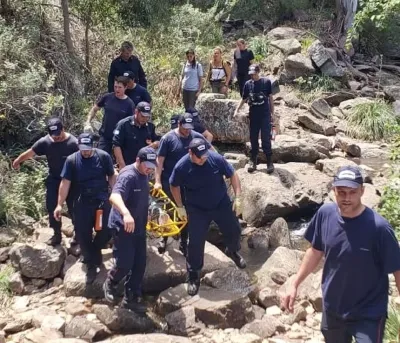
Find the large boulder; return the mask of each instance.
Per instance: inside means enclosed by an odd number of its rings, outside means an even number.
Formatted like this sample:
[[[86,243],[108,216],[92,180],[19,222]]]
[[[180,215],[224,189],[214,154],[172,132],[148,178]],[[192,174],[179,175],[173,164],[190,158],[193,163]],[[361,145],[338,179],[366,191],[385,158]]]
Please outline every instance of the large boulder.
[[[328,185],[330,178],[315,169],[314,165],[305,163],[289,163],[281,165],[276,165],[275,172],[271,175],[266,174],[266,166],[261,165],[256,173],[249,175],[244,169],[237,171],[242,185],[243,205],[243,219],[250,225],[258,227],[265,225],[269,222],[279,217],[284,217],[297,211],[317,207],[322,204],[328,192]]]
[[[321,134],[328,136],[333,136],[336,132],[334,124],[331,120],[324,119],[320,119],[311,114],[303,113],[305,114],[300,114],[298,117],[298,121],[305,127],[316,133]]]
[[[352,157],[361,157],[361,149],[359,145],[353,140],[352,139],[342,135],[337,135],[335,138],[335,147],[343,151],[348,155]]]
[[[345,114],[352,110],[355,106],[362,104],[372,103],[373,102],[371,99],[362,97],[358,97],[358,98],[351,99],[343,101],[339,104],[339,107]]]
[[[285,60],[284,64],[286,75],[285,73],[284,78],[288,81],[292,80],[301,76],[309,76],[315,72],[315,68],[313,67],[311,59],[305,56],[300,53],[296,53],[298,54],[291,55]]]
[[[143,334],[129,335],[118,337],[111,340],[110,343],[141,343],[145,342],[148,343],[189,343],[193,342],[190,339],[183,337],[169,335],[157,333],[148,334],[147,335]]]
[[[284,332],[285,328],[282,322],[278,319],[272,316],[264,316],[262,320],[256,320],[246,325],[241,329],[241,333],[251,333],[256,335],[264,339],[273,336],[277,332]]]
[[[65,338],[79,338],[89,342],[95,342],[103,339],[109,336],[110,334],[106,327],[104,325],[90,321],[83,316],[73,317],[75,318],[68,322],[65,328]]]
[[[62,246],[54,247],[41,243],[35,244],[18,244],[13,247],[10,253],[11,262],[14,268],[21,271],[22,275],[29,278],[42,279],[51,279],[59,275],[66,256],[66,251]]]
[[[284,218],[277,218],[273,223],[270,228],[269,231],[269,246],[272,250],[280,246],[283,246],[288,248],[292,248],[292,244],[291,240],[290,233],[287,222]]]
[[[331,109],[328,103],[325,99],[317,99],[312,102],[311,107],[311,111],[314,115],[315,116],[320,119],[329,119],[333,116],[332,115]]]
[[[400,86],[396,85],[397,86],[389,86],[383,87],[383,89],[385,93],[390,99],[394,101],[396,100],[400,100]]]
[[[187,306],[192,306],[198,319],[206,325],[211,325],[217,328],[240,328],[247,323],[252,321],[256,318],[249,298],[245,295],[235,294],[234,293],[205,286],[201,286],[199,292],[196,296],[192,297],[187,294],[187,288],[185,283],[178,286],[164,291],[160,294],[157,307],[160,314],[164,315],[178,310]]]
[[[172,334],[180,335],[185,336],[191,336],[198,333],[203,329],[204,325],[200,322],[196,320],[195,308],[191,306],[187,306],[168,314],[164,317],[168,325],[168,332]]]
[[[317,66],[321,70],[322,74],[333,77],[340,77],[344,76],[344,70],[339,66],[336,63],[327,49],[323,45],[319,40],[315,40],[311,45],[308,50],[309,55],[312,60]]]
[[[270,46],[271,46],[280,50],[286,56],[302,52],[301,51],[301,46],[300,42],[296,39],[290,39],[277,40],[270,42]]]
[[[338,91],[334,93],[326,96],[325,95],[324,99],[329,105],[335,107],[340,105],[340,103],[345,101],[350,100],[355,98],[355,94],[351,92],[342,91]]]
[[[238,100],[227,99],[219,94],[212,94],[202,93],[199,98],[196,104],[196,107],[200,113],[201,119],[208,131],[212,133],[215,141],[227,143],[244,143],[249,140],[249,128],[248,119],[246,115],[248,112],[248,106],[246,105],[241,109],[241,114],[234,118],[233,116],[238,104]]]
[[[340,157],[335,157],[337,158],[318,160],[316,163],[316,168],[326,174],[330,177],[333,178],[336,174],[339,168],[346,166],[351,166],[356,167],[357,165],[356,163],[350,160]]]
[[[269,41],[288,39],[300,39],[306,35],[306,32],[302,30],[289,27],[277,27],[267,32],[267,37]]]
[[[171,287],[178,285],[185,281],[187,271],[185,258],[180,252],[178,248],[178,242],[172,241],[165,254],[160,255],[151,241],[147,251],[147,264],[143,284],[144,291],[149,292],[159,292]],[[68,296],[84,296],[94,298],[103,297],[103,293],[102,286],[107,276],[108,271],[112,266],[113,261],[111,251],[103,250],[103,254],[104,268],[100,268],[100,272],[92,285],[86,285],[86,266],[78,262],[67,271],[64,280],[64,285],[65,291]],[[203,275],[210,272],[223,268],[234,266],[233,261],[226,256],[223,252],[214,246],[206,242],[204,258],[204,266],[202,271]]]

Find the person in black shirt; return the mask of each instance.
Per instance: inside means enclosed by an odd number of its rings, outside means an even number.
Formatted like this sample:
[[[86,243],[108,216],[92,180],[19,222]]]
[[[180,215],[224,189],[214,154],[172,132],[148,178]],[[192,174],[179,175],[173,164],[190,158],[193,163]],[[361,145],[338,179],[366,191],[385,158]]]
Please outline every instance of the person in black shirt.
[[[251,154],[251,163],[247,171],[251,173],[257,169],[257,156],[259,152],[259,145],[258,138],[261,130],[262,148],[267,160],[267,173],[270,174],[274,172],[274,166],[272,162],[271,137],[271,123],[273,123],[274,113],[274,107],[272,93],[272,85],[270,80],[265,77],[260,77],[260,67],[256,64],[252,64],[249,69],[249,75],[251,75],[251,80],[247,81],[243,89],[242,99],[235,112],[234,116],[237,116],[240,109],[246,101],[249,105],[250,132]]]
[[[239,39],[236,44],[237,44],[237,48],[234,53],[234,65],[233,69],[236,70],[236,75],[238,83],[239,90],[241,97],[243,94],[243,89],[245,84],[250,78],[248,74],[249,67],[253,63],[254,59],[254,55],[252,51],[247,49],[245,39]]]
[[[53,213],[57,205],[59,187],[61,180],[61,172],[66,158],[78,150],[78,141],[74,136],[64,131],[63,122],[58,118],[53,118],[49,120],[47,125],[48,135],[39,139],[33,146],[15,159],[13,163],[13,168],[18,169],[21,163],[35,156],[40,156],[45,155],[47,159],[49,171],[46,181],[46,207],[49,214],[49,225],[54,231],[54,235],[47,243],[54,246],[59,245],[62,239],[61,230],[61,222],[54,219]],[[73,194],[70,194],[66,201],[69,214],[73,221]]]
[[[113,92],[114,86],[114,82],[116,78],[123,75],[127,71],[132,71],[134,74],[138,84],[139,84],[145,88],[147,88],[147,83],[146,76],[140,61],[136,56],[132,55],[133,49],[133,43],[126,41],[122,43],[120,51],[120,55],[111,62],[108,78],[108,92]]]
[[[150,95],[147,89],[144,87],[136,83],[134,73],[131,71],[127,71],[125,72],[124,72],[123,76],[128,78],[129,80],[125,93],[134,103],[136,107],[140,102],[146,102],[151,104],[152,100]]]
[[[114,131],[113,146],[114,154],[120,170],[126,166],[135,162],[138,151],[142,148],[148,145],[156,149],[158,148],[160,137],[156,135],[154,124],[147,122],[151,114],[151,105],[146,102],[140,102],[136,108],[135,113],[132,117],[128,117],[120,121]]]

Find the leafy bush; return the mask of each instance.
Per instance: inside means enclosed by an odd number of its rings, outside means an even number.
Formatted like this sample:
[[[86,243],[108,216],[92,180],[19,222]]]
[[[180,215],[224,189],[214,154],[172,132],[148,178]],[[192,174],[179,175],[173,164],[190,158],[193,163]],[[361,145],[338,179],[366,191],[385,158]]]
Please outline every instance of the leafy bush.
[[[307,36],[303,38],[302,38],[300,42],[301,44],[302,53],[305,54],[307,54],[308,49],[316,39],[315,37],[311,36]]]
[[[355,106],[346,116],[347,124],[347,133],[351,136],[355,138],[371,141],[374,141],[384,139],[390,139],[393,132],[393,128],[396,124],[396,118],[392,106],[380,100]]]
[[[268,55],[269,46],[269,42],[266,36],[255,36],[250,38],[249,42],[249,46],[250,48],[253,52],[255,56],[255,59],[258,63]]]
[[[294,80],[296,85],[295,85],[297,96],[301,99],[307,102],[311,102],[322,95],[322,93],[327,92],[332,92],[340,89],[340,82],[330,77],[322,75],[316,75],[308,77],[300,77]]]
[[[0,308],[4,307],[7,305],[8,301],[12,295],[10,287],[10,280],[9,280],[14,271],[12,267],[8,265],[0,271]]]

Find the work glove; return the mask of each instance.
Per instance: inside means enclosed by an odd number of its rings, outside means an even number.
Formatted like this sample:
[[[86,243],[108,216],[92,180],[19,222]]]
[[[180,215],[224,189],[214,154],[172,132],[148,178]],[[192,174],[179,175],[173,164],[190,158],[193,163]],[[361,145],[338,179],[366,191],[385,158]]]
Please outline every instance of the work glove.
[[[233,210],[235,212],[236,216],[240,216],[242,213],[242,207],[241,200],[239,198],[235,198],[233,201],[232,211]]]
[[[185,208],[183,207],[177,207],[177,211],[178,217],[182,220],[187,220],[187,213]]]

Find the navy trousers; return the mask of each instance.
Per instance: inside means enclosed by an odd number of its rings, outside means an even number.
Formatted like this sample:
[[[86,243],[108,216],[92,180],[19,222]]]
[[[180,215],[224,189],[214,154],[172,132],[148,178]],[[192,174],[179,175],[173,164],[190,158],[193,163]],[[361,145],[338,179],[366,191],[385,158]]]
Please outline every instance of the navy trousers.
[[[226,198],[220,203],[218,207],[211,210],[205,210],[187,205],[189,238],[187,262],[187,268],[189,276],[189,279],[194,280],[198,279],[204,263],[204,251],[205,243],[210,223],[213,221],[218,225],[223,236],[224,244],[232,253],[240,250],[240,243],[241,229],[237,218],[232,209],[232,203],[227,195]]]
[[[111,156],[113,156],[112,145],[112,139],[107,139],[103,136],[100,136],[100,138],[98,144],[98,149],[100,149],[107,152]]]
[[[54,211],[57,205],[58,201],[59,185],[60,187],[61,180],[50,176],[48,176],[46,180],[46,208],[48,212],[49,216],[49,226],[53,229],[55,234],[61,235],[61,224],[62,226],[61,220],[57,221],[54,217]],[[73,224],[74,222],[73,208],[74,202],[74,196],[71,190],[66,200],[69,216],[70,214]]]
[[[259,143],[258,138],[261,130],[262,149],[268,160],[272,154],[271,143],[271,128],[270,115],[266,113],[250,113],[250,132],[251,152],[251,156],[252,160],[255,160],[258,154],[259,150]]]
[[[141,297],[142,293],[142,283],[146,266],[146,233],[140,234],[128,233],[122,227],[119,231],[113,230],[114,242],[113,252],[115,263],[109,274],[110,281],[117,285],[126,276],[125,287],[126,292],[130,292],[137,297]],[[145,232],[145,228],[139,231]],[[139,228],[135,228],[136,231]]]
[[[238,84],[239,90],[241,96],[243,95],[243,91],[245,83],[250,79],[250,76],[247,74],[238,74],[237,77]]]
[[[326,312],[324,312],[322,317],[321,330],[326,343],[351,343],[354,336],[356,343],[382,343],[383,339],[386,319],[385,317],[375,320],[369,320],[365,319],[357,320],[344,320]]]
[[[80,246],[82,255],[85,263],[100,266],[102,262],[101,248],[104,249],[110,238],[110,233],[108,227],[108,219],[111,207],[111,206],[108,200],[103,201],[81,196],[76,200],[74,208],[75,230],[78,242]],[[94,225],[95,227],[96,211],[101,207],[103,210],[102,225],[102,229],[96,232],[93,238]]]

